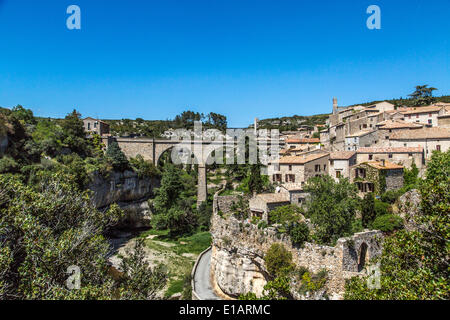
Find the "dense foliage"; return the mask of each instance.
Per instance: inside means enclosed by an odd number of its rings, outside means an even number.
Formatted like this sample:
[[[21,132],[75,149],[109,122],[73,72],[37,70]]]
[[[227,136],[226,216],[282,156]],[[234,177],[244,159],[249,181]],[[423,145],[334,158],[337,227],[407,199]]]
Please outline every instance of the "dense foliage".
[[[382,256],[375,262],[380,262],[381,280],[381,288],[369,290],[365,278],[353,278],[346,286],[345,298],[350,299],[449,299],[450,285],[449,262],[448,258],[450,251],[450,175],[450,151],[446,152],[434,152],[428,164],[425,179],[419,182],[419,191],[422,198],[420,208],[421,213],[413,218],[419,226],[416,230],[399,230],[384,240]]]
[[[355,185],[350,183],[347,179],[341,179],[337,183],[329,175],[310,178],[303,189],[310,194],[306,202],[306,217],[309,218],[314,225],[314,231],[311,237],[321,244],[333,245],[338,238],[352,234],[352,226],[355,219],[355,214],[358,207],[360,199],[357,195],[357,190]]]

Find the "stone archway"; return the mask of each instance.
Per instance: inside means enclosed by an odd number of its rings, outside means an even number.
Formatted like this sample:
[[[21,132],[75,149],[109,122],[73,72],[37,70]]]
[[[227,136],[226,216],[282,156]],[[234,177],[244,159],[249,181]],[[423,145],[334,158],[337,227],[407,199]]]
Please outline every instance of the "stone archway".
[[[360,272],[365,269],[364,268],[368,259],[368,245],[364,242],[363,242],[360,247],[359,252],[358,267],[358,272]]]

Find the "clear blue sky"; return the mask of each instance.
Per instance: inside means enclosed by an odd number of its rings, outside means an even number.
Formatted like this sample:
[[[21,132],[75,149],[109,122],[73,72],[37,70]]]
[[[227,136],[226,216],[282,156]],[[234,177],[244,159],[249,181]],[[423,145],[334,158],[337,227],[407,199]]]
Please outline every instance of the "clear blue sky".
[[[227,115],[230,126],[247,126],[256,117],[263,118],[296,114],[305,115],[331,112],[333,95],[337,97],[340,106],[378,99],[406,97],[417,84],[428,84],[438,88],[437,95],[450,94],[450,1],[382,0],[285,1],[281,0],[161,0],[157,1],[55,0],[0,0],[0,106],[7,107],[22,104],[41,116],[62,117],[76,107],[83,115],[111,119],[123,118],[168,119],[187,109],[207,113],[211,111]],[[67,30],[66,25],[66,9],[71,3],[81,7],[82,30]],[[368,30],[366,8],[373,3],[381,7],[382,30]]]

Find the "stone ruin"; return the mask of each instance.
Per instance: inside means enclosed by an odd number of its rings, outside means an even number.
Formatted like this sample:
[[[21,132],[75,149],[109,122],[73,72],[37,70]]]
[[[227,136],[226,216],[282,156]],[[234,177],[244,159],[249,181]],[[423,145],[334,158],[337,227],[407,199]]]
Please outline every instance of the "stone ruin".
[[[211,270],[213,285],[219,292],[235,298],[244,293],[253,292],[260,296],[267,281],[267,272],[264,265],[264,255],[273,243],[282,243],[292,254],[294,263],[299,267],[305,267],[314,274],[325,268],[327,272],[327,279],[322,293],[326,292],[326,296],[331,299],[342,299],[344,292],[346,279],[356,276],[366,275],[365,267],[371,259],[381,254],[383,236],[381,231],[365,231],[346,238],[340,238],[334,247],[306,242],[302,248],[294,247],[288,235],[279,233],[272,227],[261,229],[251,223],[236,219],[232,214],[232,204],[238,202],[238,196],[220,196],[216,194],[214,198],[211,232],[213,239],[212,247]],[[325,296],[306,297],[293,293],[294,299],[319,299]]]

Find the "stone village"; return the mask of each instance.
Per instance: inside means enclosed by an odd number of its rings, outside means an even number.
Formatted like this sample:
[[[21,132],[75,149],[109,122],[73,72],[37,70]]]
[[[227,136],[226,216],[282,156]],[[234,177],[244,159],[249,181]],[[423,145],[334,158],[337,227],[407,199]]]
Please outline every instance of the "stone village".
[[[383,191],[396,190],[403,186],[403,173],[405,168],[410,169],[414,165],[422,176],[432,152],[436,150],[446,152],[450,146],[450,103],[440,103],[419,107],[396,107],[386,101],[367,106],[339,107],[337,99],[333,98],[332,112],[325,124],[315,126],[312,130],[300,127],[297,131],[281,132],[279,138],[279,160],[268,163],[267,171],[270,180],[276,187],[275,192],[256,194],[246,198],[250,215],[244,224],[232,216],[233,206],[240,200],[238,195],[221,196],[219,191],[214,195],[211,225],[212,245],[208,250],[200,255],[193,270],[193,299],[204,299],[196,281],[197,266],[202,263],[207,264],[208,275],[199,275],[207,278],[207,290],[211,290],[217,299],[233,299],[243,293],[250,292],[261,295],[266,282],[263,255],[273,243],[282,243],[292,253],[295,264],[306,268],[314,273],[326,268],[329,277],[322,291],[313,296],[293,296],[297,299],[322,298],[342,299],[346,279],[367,274],[366,264],[381,253],[383,233],[376,230],[365,230],[346,238],[340,238],[334,246],[323,246],[308,242],[301,248],[293,246],[287,234],[279,235],[272,226],[262,230],[249,221],[254,217],[267,222],[269,213],[276,208],[287,205],[302,206],[309,195],[302,190],[309,178],[328,174],[335,180],[346,178],[357,187],[361,197],[368,193],[379,194]],[[147,160],[157,163],[160,155],[174,147],[175,142],[163,138],[157,139],[111,137],[107,122],[87,117],[84,122],[85,131],[100,134],[106,145],[115,140],[128,158],[140,154]],[[207,192],[206,165],[199,165],[198,184],[198,202],[205,201]],[[252,128],[257,131],[257,118]],[[380,186],[380,176],[384,183]]]

